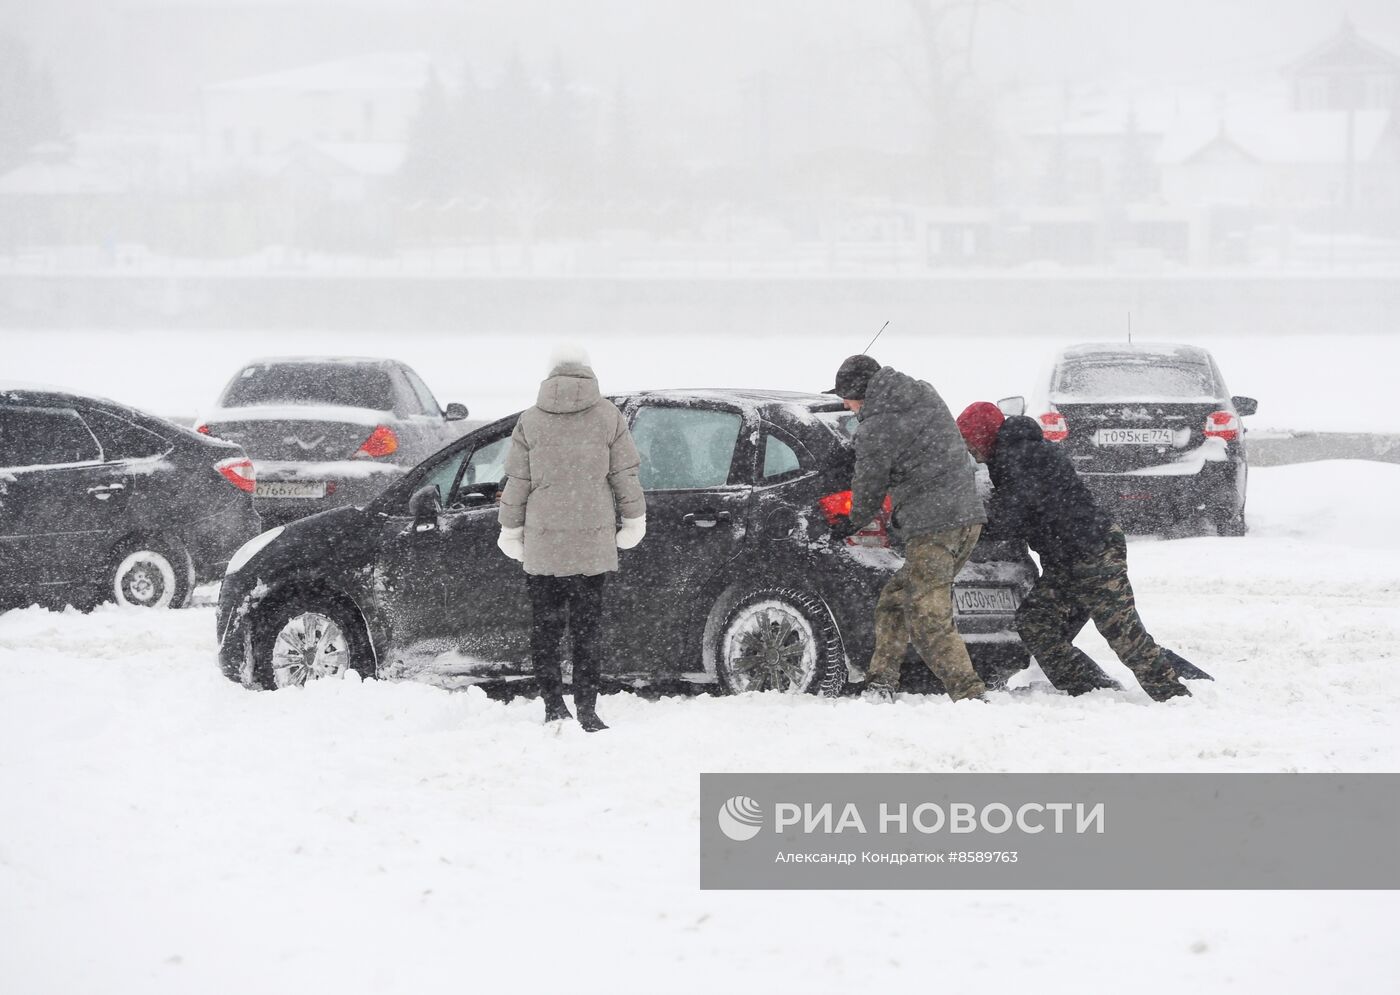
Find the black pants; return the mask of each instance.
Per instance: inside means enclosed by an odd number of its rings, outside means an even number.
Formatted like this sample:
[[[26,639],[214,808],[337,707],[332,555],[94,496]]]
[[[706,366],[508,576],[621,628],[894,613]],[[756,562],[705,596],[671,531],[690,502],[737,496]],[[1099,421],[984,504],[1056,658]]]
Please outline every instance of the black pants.
[[[560,697],[563,691],[560,648],[566,623],[571,633],[574,695],[576,707],[591,706],[596,699],[599,676],[599,657],[598,644],[606,574],[560,576],[526,575],[527,589],[532,605],[532,628],[531,647],[533,666],[542,695],[547,699]]]

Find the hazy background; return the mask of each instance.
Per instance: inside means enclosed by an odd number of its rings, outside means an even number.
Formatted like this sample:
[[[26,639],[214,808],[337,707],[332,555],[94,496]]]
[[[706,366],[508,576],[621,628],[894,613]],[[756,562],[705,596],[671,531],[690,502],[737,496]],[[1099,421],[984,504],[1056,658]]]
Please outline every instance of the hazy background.
[[[1097,336],[1138,314],[1143,329],[1173,338],[1224,333],[1392,332],[1400,303],[1400,6],[1390,0],[1018,0],[567,2],[560,0],[4,0],[0,5],[0,328],[463,329],[495,333],[692,331],[841,331],[853,324],[941,315],[943,326],[971,332]]]

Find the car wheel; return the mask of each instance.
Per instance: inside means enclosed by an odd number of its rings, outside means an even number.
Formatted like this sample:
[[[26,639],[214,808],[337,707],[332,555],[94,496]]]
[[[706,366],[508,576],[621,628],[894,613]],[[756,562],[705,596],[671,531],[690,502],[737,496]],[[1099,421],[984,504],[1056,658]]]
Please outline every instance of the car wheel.
[[[253,685],[266,689],[300,686],[311,680],[342,675],[353,669],[363,677],[375,677],[375,666],[363,625],[356,613],[334,598],[319,595],[305,596],[297,595],[268,604],[254,623],[251,676]]]
[[[826,603],[814,596],[791,588],[760,589],[742,598],[729,609],[715,635],[714,657],[718,679],[728,692],[777,691],[788,693],[817,693],[829,696],[842,694],[846,675],[844,652],[837,626]]]
[[[1227,537],[1240,537],[1246,535],[1248,530],[1247,521],[1242,511],[1238,516],[1216,522],[1216,531],[1218,536]]]
[[[188,606],[194,585],[193,563],[183,545],[178,540],[158,537],[130,542],[118,548],[112,558],[104,593],[104,600],[111,600],[121,607],[178,608]]]

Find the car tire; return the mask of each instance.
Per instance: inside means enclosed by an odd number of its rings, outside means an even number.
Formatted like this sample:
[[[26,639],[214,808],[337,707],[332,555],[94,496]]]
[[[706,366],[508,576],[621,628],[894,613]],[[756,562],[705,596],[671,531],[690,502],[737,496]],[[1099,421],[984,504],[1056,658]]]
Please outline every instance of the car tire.
[[[1237,517],[1216,521],[1216,531],[1218,536],[1225,537],[1241,537],[1247,535],[1248,525],[1244,514],[1242,511]]]
[[[376,677],[376,667],[366,631],[358,612],[342,599],[323,593],[295,593],[268,601],[258,609],[252,622],[250,675],[253,687],[270,690],[303,685],[309,680],[341,675],[352,669],[363,678]]]
[[[181,608],[188,606],[192,597],[195,579],[193,562],[183,543],[174,537],[154,536],[129,540],[116,548],[109,560],[98,600],[114,602],[120,607]]]
[[[839,630],[829,608],[822,599],[801,590],[774,587],[759,589],[739,598],[728,608],[713,634],[712,657],[720,684],[729,693],[774,690],[790,693],[809,693],[835,697],[843,693],[846,680],[845,653]]]

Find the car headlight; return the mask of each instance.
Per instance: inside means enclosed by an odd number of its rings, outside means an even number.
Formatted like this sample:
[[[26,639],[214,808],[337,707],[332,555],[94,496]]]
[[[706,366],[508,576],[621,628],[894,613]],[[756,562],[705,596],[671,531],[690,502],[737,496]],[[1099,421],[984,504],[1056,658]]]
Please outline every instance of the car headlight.
[[[260,551],[276,539],[284,530],[285,526],[279,526],[262,533],[245,543],[236,551],[226,567],[225,576],[231,576],[236,573],[244,566]]]

